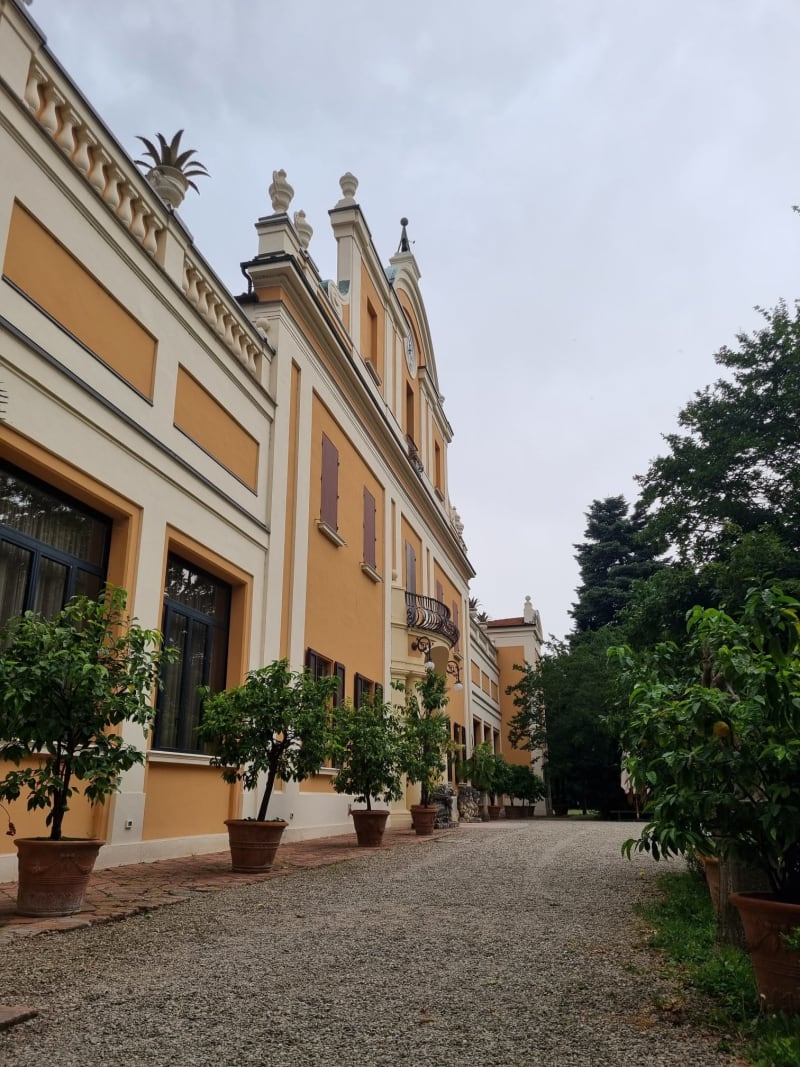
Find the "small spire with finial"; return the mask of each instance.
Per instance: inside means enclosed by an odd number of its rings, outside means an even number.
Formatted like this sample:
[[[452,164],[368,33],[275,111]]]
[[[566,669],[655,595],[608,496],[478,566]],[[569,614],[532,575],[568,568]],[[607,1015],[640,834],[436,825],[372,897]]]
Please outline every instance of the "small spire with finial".
[[[408,218],[404,217],[400,221],[402,228],[400,242],[398,248],[398,253],[411,252],[411,245],[407,234]]]

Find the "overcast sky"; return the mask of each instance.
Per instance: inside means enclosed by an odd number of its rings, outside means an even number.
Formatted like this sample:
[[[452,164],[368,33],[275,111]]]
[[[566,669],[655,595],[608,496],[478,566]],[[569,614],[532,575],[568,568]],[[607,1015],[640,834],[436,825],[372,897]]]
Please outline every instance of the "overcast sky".
[[[335,247],[326,214],[340,196],[338,178],[349,169],[361,181],[357,195],[384,263],[398,248],[400,216],[408,215],[447,413],[456,434],[449,455],[450,496],[461,514],[476,578],[472,589],[492,618],[521,614],[526,593],[542,613],[545,633],[566,634],[578,576],[572,545],[582,540],[589,502],[610,495],[636,496],[635,474],[643,473],[693,392],[717,378],[713,352],[759,324],[754,307],[800,296],[800,218],[790,208],[800,201],[800,0],[408,0],[401,5],[364,0],[280,3],[270,0],[36,0],[30,9],[53,51],[128,151],[138,156],[136,136],[186,129],[184,140],[212,172],[180,210],[200,250],[235,294],[244,288],[238,264],[256,253],[254,221],[271,211],[267,190],[274,169],[285,168],[296,195],[290,210],[304,209],[315,231],[310,250],[324,277],[335,275]]]

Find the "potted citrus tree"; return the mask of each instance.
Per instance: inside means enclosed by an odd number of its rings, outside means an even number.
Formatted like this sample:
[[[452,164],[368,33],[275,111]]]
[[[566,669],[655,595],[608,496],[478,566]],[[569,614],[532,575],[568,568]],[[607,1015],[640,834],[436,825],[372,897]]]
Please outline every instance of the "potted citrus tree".
[[[800,1012],[800,953],[786,944],[800,924],[800,603],[776,589],[753,589],[738,620],[719,610],[696,608],[689,614],[688,639],[682,646],[667,642],[638,657],[624,646],[612,652],[629,697],[621,733],[627,768],[637,786],[646,786],[649,821],[638,838],[627,841],[625,849],[649,852],[655,857],[699,853],[738,860],[766,875],[772,894],[734,893],[729,899],[740,911],[760,990],[769,1007]]]
[[[494,768],[490,790],[488,812],[491,820],[499,819],[504,810],[503,797],[508,794],[511,782],[512,767],[503,755],[499,753],[494,756]]]
[[[533,769],[530,765],[520,765],[517,771],[518,781],[518,794],[526,804],[524,808],[524,816],[530,818],[534,816],[535,810],[535,804],[545,796],[545,788],[543,780]]]
[[[137,165],[146,168],[146,179],[167,204],[174,208],[180,207],[188,188],[198,191],[193,178],[199,176],[208,176],[208,172],[204,164],[191,158],[197,154],[195,149],[180,151],[180,144],[184,130],[179,130],[169,143],[161,133],[157,133],[158,145],[143,136],[136,136],[145,146],[144,155],[149,158],[135,161]]]
[[[308,671],[293,672],[284,658],[250,672],[243,685],[212,694],[205,688],[202,719],[197,731],[200,739],[208,743],[212,750],[211,766],[221,768],[223,780],[230,783],[241,782],[245,790],[263,789],[255,819],[227,819],[233,871],[266,871],[271,868],[287,823],[280,819],[268,819],[268,808],[277,779],[300,781],[319,771],[325,759],[329,741],[328,719],[331,702],[338,688],[338,679],[334,676],[315,679]]]
[[[153,717],[152,694],[158,679],[159,662],[173,658],[173,651],[161,649],[161,633],[143,628],[126,615],[126,593],[110,586],[96,599],[76,596],[52,619],[30,611],[10,621],[0,636],[0,740],[0,762],[13,766],[0,780],[0,801],[14,802],[25,796],[28,810],[45,812],[46,837],[16,838],[19,868],[17,910],[24,915],[67,915],[80,911],[102,839],[76,839],[68,835],[71,798],[80,793],[92,804],[101,804],[120,787],[120,776],[145,758],[140,750],[124,740],[118,729],[126,720],[148,728]]]
[[[487,802],[492,789],[495,770],[495,755],[491,743],[487,741],[475,745],[472,754],[465,762],[461,769],[464,776],[468,778],[474,788],[481,793],[481,812],[483,820],[487,820],[490,816],[487,810]]]
[[[431,803],[431,793],[446,769],[446,755],[450,742],[449,721],[443,710],[449,701],[446,693],[447,677],[432,670],[415,683],[413,692],[406,691],[405,722],[402,768],[410,784],[420,784],[420,804],[410,806],[416,835],[429,835],[433,832],[438,807]]]
[[[344,704],[333,710],[330,754],[337,771],[332,783],[336,793],[352,795],[355,802],[365,804],[364,808],[352,808],[350,812],[360,847],[378,847],[381,843],[389,813],[388,809],[373,808],[372,800],[376,798],[387,804],[402,797],[402,779],[403,729],[399,716],[391,704],[376,700],[363,700],[356,706]]]

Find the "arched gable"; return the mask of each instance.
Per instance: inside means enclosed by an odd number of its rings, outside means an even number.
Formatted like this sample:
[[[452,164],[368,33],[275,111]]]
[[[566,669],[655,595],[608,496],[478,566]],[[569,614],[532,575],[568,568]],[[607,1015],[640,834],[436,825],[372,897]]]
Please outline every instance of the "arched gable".
[[[426,372],[437,395],[440,395],[439,386],[430,328],[418,282],[418,274],[413,256],[409,253],[395,255],[391,261],[395,271],[392,281],[395,292],[414,332],[419,364],[425,366]]]

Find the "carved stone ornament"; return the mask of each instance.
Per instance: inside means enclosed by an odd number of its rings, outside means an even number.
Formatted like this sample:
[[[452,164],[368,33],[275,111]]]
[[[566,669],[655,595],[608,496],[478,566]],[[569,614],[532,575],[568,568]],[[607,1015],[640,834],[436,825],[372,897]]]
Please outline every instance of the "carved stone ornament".
[[[313,228],[307,221],[306,214],[302,209],[294,213],[294,223],[298,236],[300,244],[303,249],[307,249],[313,234]]]
[[[286,179],[286,171],[282,169],[277,171],[273,171],[273,181],[268,190],[274,213],[279,214],[286,213],[294,195],[294,190]]]
[[[350,202],[354,201],[355,194],[359,184],[358,179],[350,172],[346,172],[339,180],[340,187],[344,200]]]
[[[151,169],[146,176],[147,181],[163,200],[173,209],[177,209],[183,201],[188,187],[188,183],[182,172],[177,168],[171,166],[159,165]]]

